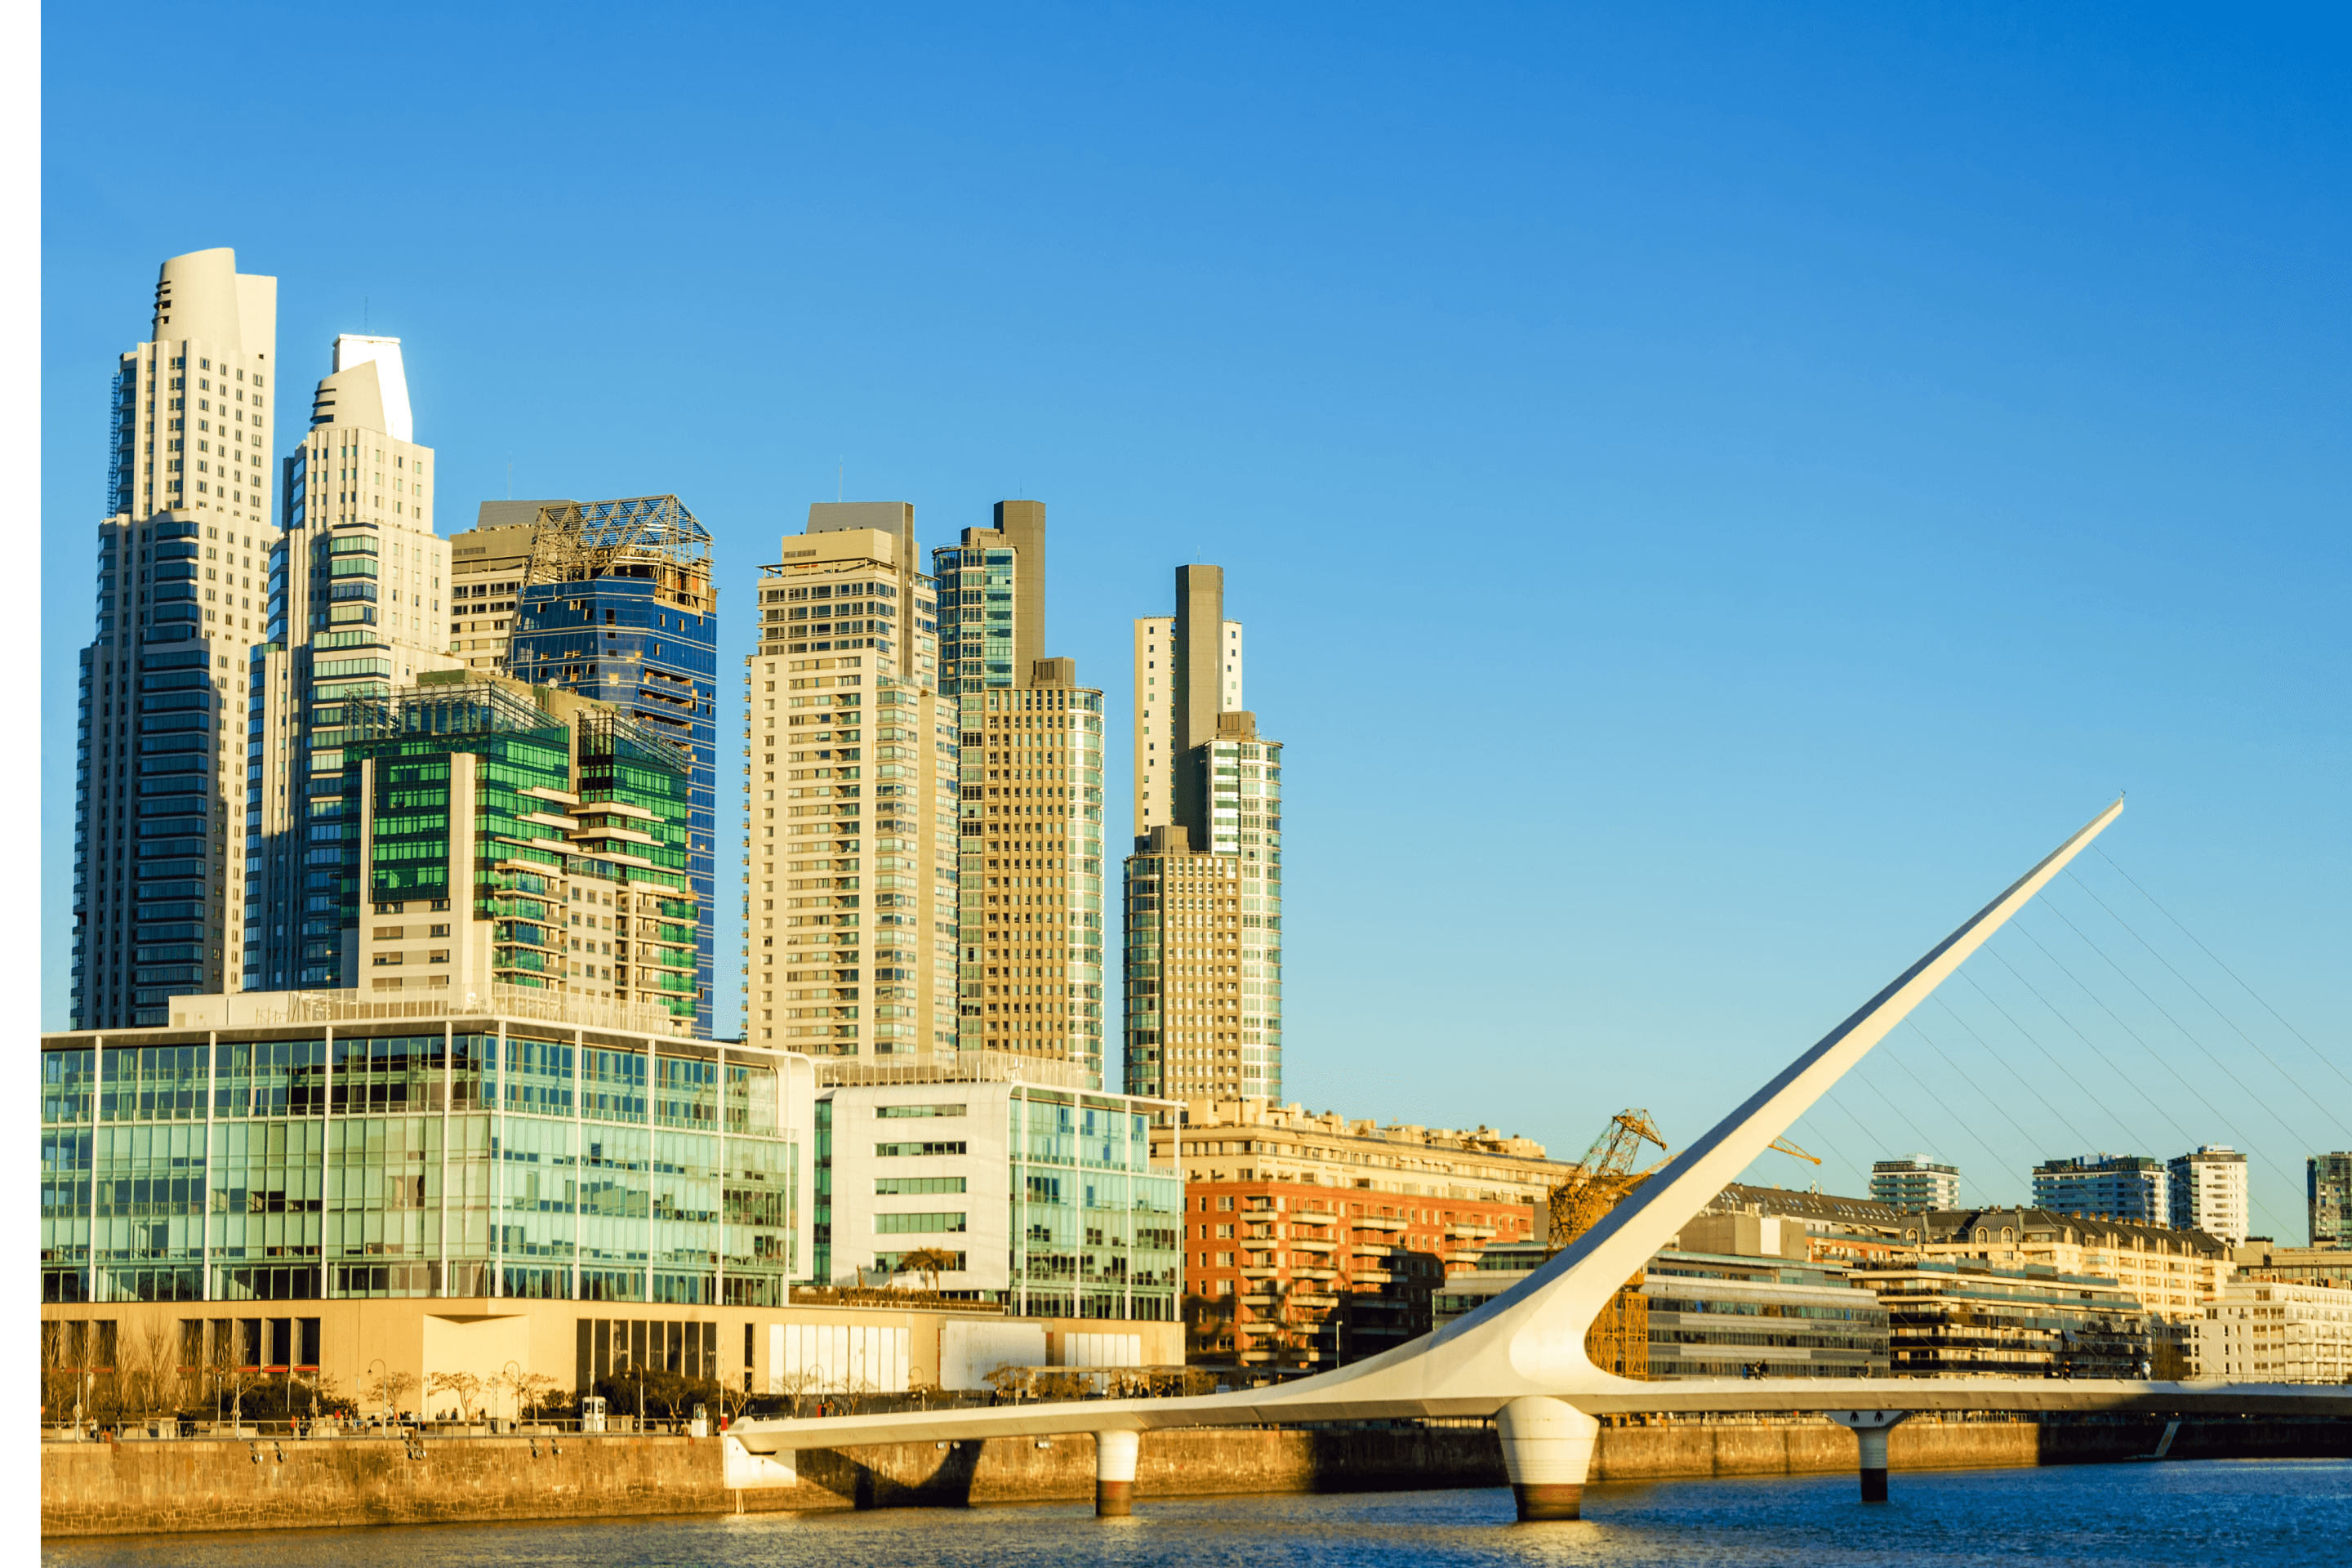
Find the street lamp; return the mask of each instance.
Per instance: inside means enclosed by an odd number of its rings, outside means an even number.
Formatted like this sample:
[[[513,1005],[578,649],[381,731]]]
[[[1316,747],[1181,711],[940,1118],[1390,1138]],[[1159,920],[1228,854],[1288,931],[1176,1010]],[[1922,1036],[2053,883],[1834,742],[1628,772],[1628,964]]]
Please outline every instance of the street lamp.
[[[374,1378],[375,1394],[380,1403],[384,1403],[383,1389],[383,1377],[379,1375]],[[371,1373],[378,1367],[385,1367],[388,1373],[388,1366],[383,1358],[374,1358],[367,1364]]]

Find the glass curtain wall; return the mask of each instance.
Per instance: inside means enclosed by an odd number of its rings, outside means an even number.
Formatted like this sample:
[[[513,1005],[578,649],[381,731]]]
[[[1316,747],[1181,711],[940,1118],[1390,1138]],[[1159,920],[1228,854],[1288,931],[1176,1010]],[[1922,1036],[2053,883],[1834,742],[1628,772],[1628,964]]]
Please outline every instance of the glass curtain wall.
[[[1024,1315],[1173,1321],[1181,1282],[1178,1230],[1182,1204],[1182,1178],[1177,1170],[1149,1165],[1149,1119],[1116,1100],[1024,1086],[1014,1088],[1011,1101],[1011,1279],[1007,1305]]]
[[[780,1306],[796,1271],[797,1145],[780,1124],[781,1088],[774,1067],[717,1058],[517,1032],[347,1035],[323,1029],[257,1038],[99,1048],[91,1039],[53,1038],[42,1049],[42,1272],[45,1300],[286,1300],[327,1297],[509,1297]]]

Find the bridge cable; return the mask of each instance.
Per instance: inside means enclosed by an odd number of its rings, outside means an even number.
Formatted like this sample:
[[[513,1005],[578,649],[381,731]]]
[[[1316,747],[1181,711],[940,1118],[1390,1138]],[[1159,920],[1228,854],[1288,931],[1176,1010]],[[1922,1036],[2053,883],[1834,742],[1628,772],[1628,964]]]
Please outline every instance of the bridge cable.
[[[2047,953],[2063,972],[2126,1034],[2189,1091],[2190,1096],[2239,1142],[2244,1144],[2251,1158],[2261,1147],[2241,1131],[2215,1105],[2136,1030],[2117,1015],[2111,1006],[2053,954],[2014,917],[2009,926],[2024,933]],[[2118,967],[2055,904],[2037,896],[2039,901],[2053,912],[2111,967]],[[2290,1191],[2304,1184],[2284,1171],[2267,1152],[2261,1153],[2263,1160],[2284,1179]],[[2249,1184],[2250,1203],[2263,1207],[2275,1225],[2278,1215],[2252,1196],[2252,1187]]]
[[[2011,1116],[2008,1110],[1950,1058],[1932,1037],[1927,1036],[1914,1016],[1905,1021],[1949,1066],[1956,1076],[1968,1082],[2018,1131],[2030,1150],[2039,1142]]]
[[[1847,1078],[1863,1082],[1867,1087],[1871,1087],[1920,1141],[1918,1147],[1920,1152],[1925,1155],[1930,1146],[1929,1142],[1890,1099],[1857,1073],[1850,1073]],[[1874,1127],[1838,1100],[1832,1090],[1825,1092],[1824,1098],[1843,1112],[1862,1130],[1865,1137],[1874,1141],[1883,1137],[1882,1130]],[[1981,1192],[1981,1181],[1971,1183]]]
[[[2003,1005],[1963,968],[1958,976],[1969,983],[1984,1000],[2052,1063],[2083,1095],[2087,1102],[2093,1105],[2136,1142],[2146,1142],[2131,1129],[2123,1125],[2123,1118],[2076,1078],[2066,1065],[2013,1016]],[[1993,957],[2006,964],[1997,952]]]
[[[2157,1113],[2167,1121],[2180,1138],[2192,1146],[2198,1140],[2145,1089],[2137,1075],[2126,1071],[2112,1061],[2086,1034],[2060,1010],[2020,971],[2003,955],[1988,945],[1984,951],[1990,952],[2040,1000],[2043,1006],[2069,1028],[2118,1080],[2130,1084]],[[2021,928],[2016,928],[2039,948],[2042,944]]]
[[[2348,1086],[2352,1086],[2352,1075],[2347,1075],[2324,1054],[2233,970],[2222,961],[2166,908],[2135,880],[2095,843],[2094,847],[2118,875],[2187,936],[2195,944],[2315,1057]]]
[[[2305,1139],[2294,1129],[2288,1125],[2269,1101],[2248,1086],[2216,1055],[2193,1034],[2186,1028],[2173,1014],[2142,987],[2108,955],[2095,945],[2091,944],[2095,952],[2137,992],[2202,1054],[2219,1068],[2252,1100],[2268,1113],[2288,1135],[2290,1139],[2308,1149],[2315,1150],[2319,1147],[2316,1142]],[[2085,934],[2083,939],[2089,944],[2089,940]],[[2081,935],[2080,928],[2076,926],[2077,934]],[[2073,927],[2073,922],[2068,919],[2067,923]],[[2097,902],[2095,894],[2092,894],[2093,899]],[[2066,918],[2061,910],[2061,919]]]
[[[1995,1048],[1938,994],[1934,999],[1941,1008],[2041,1103],[2080,1145],[2089,1146],[2093,1141],[2087,1140],[2058,1109],[2050,1103],[2036,1087],[2008,1061],[2003,1054]]]
[[[2128,933],[2145,948],[2210,1010],[2234,1031],[2269,1065],[2307,1099],[2347,1136],[2352,1136],[2352,1126],[2348,1126],[2313,1094],[2303,1081],[2289,1074],[2239,1026],[2225,1015],[2192,983],[2097,895],[2088,885],[2074,878],[2075,882]]]
[[[1929,1102],[1949,1109],[1939,1096],[1898,1056],[1883,1043],[1881,1050],[1885,1058],[1893,1062],[1917,1083]],[[2008,1163],[1991,1148],[1971,1122],[1953,1112],[1953,1121],[1983,1148],[1996,1169],[2004,1168]],[[1979,1193],[1983,1191],[1982,1182],[1979,1181]]]

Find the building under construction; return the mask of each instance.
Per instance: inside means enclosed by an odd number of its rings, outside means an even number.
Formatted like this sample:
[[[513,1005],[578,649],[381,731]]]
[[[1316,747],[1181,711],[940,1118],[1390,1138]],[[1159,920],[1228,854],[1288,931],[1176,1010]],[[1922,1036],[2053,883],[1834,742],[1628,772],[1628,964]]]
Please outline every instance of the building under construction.
[[[611,704],[686,749],[692,755],[687,872],[699,914],[696,1034],[709,1036],[716,949],[710,914],[715,903],[716,602],[709,532],[674,494],[602,501],[551,500],[537,503],[509,634],[506,672],[520,681],[566,689]]]

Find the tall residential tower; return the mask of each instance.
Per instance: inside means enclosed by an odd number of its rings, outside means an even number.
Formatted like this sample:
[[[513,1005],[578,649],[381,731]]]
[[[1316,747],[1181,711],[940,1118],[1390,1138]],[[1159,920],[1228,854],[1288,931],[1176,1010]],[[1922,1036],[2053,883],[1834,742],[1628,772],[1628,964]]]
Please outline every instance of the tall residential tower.
[[[268,470],[275,405],[275,278],[237,273],[234,252],[223,247],[172,258],[161,266],[149,340],[121,355],[110,399],[108,515],[100,524],[94,639],[81,653],[77,748],[76,926],[70,1009],[76,1028],[113,1028],[163,1022],[171,996],[236,988],[251,959],[236,919],[249,890],[235,809],[244,803],[247,649],[266,637],[275,530]]]
[[[780,563],[764,569],[759,593],[760,642],[745,666],[744,1038],[754,1045],[918,1067],[956,1059],[956,707],[937,693],[936,600],[931,581],[918,571],[911,504],[867,502],[813,504],[804,534],[782,539]]]
[[[1158,699],[1139,708],[1134,852],[1125,861],[1125,1075],[1128,1092],[1174,1100],[1281,1096],[1281,743],[1259,736],[1254,713],[1240,709],[1240,627],[1223,616],[1222,568],[1190,564],[1176,571],[1177,615],[1138,622],[1138,643],[1147,665],[1137,689]]]
[[[1045,656],[1045,508],[1036,500],[998,502],[992,528],[965,530],[959,543],[934,551],[944,685],[956,700],[960,764],[959,1048],[1065,1064],[1073,1080],[1098,1089],[1102,1080],[1102,693],[1078,685],[1074,660]]]

